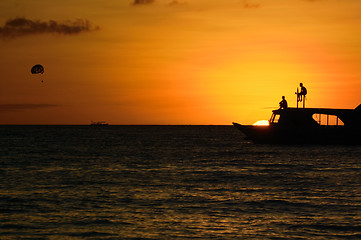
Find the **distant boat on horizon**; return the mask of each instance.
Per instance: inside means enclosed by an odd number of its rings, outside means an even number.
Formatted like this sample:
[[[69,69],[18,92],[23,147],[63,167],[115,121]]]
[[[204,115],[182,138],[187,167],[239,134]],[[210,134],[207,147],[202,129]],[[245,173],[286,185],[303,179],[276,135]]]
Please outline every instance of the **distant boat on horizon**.
[[[342,109],[320,108],[290,108],[273,110],[272,115],[267,124],[259,125],[244,125],[233,122],[234,126],[247,136],[246,138],[256,143],[307,144],[361,144],[361,104],[354,109]]]
[[[108,126],[109,124],[104,121],[91,121],[91,124],[89,125],[94,126]]]

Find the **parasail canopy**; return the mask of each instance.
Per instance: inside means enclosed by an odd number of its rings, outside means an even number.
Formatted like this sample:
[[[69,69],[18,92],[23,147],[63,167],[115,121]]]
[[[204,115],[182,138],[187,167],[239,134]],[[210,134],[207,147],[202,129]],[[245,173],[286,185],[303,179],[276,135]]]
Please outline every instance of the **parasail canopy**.
[[[31,69],[31,73],[34,74],[39,74],[39,73],[43,74],[44,72],[44,67],[42,65],[38,64],[36,65],[34,65]]]

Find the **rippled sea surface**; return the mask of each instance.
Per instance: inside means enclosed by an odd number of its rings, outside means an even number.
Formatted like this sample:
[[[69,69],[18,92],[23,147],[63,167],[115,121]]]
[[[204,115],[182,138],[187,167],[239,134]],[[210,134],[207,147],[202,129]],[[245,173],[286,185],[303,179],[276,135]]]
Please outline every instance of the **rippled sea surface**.
[[[243,135],[231,126],[113,126],[103,127],[81,126],[0,126],[0,239],[361,239],[361,146],[308,145],[258,145],[244,140]]]

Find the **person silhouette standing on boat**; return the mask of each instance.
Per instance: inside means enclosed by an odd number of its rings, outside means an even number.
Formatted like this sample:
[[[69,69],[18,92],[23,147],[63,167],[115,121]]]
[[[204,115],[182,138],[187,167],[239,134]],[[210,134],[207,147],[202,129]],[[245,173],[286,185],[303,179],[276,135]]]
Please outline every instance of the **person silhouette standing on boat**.
[[[279,103],[280,108],[278,109],[287,109],[288,105],[287,101],[285,100],[285,96],[282,96],[282,101],[280,102]]]
[[[300,83],[301,91],[299,92],[297,92],[297,101],[300,102],[304,101],[305,97],[307,93],[307,89],[303,86],[303,83]]]

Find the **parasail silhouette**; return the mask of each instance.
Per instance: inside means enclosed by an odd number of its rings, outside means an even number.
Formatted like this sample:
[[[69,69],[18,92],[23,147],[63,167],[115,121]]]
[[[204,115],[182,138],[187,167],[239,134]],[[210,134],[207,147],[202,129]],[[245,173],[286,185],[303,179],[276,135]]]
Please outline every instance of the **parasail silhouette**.
[[[43,74],[44,72],[44,67],[42,65],[38,64],[34,65],[31,69],[31,73],[34,74]],[[42,84],[44,81],[42,78],[41,80]]]
[[[31,72],[32,74],[36,74],[40,73],[43,74],[44,72],[44,67],[42,65],[38,64],[36,65],[35,65],[31,68]]]

